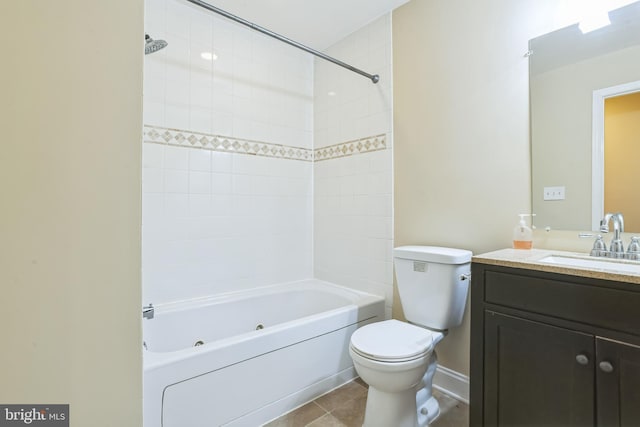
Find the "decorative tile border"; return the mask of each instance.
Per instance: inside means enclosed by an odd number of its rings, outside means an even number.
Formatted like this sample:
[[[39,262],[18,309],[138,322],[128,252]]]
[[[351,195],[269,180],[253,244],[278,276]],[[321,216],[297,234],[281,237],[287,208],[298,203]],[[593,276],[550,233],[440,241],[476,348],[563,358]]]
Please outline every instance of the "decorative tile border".
[[[144,125],[143,130],[143,142],[203,149],[221,152],[252,155],[313,162],[326,160],[387,149],[386,133],[319,148],[314,150],[305,148],[242,139],[190,131]]]
[[[242,139],[175,129],[165,128],[145,125],[143,129],[143,141],[160,144],[204,149],[221,152],[263,156],[286,159],[305,161],[313,161],[313,150],[304,148]]]
[[[387,148],[386,134],[379,134],[381,135],[372,136],[320,148],[314,150],[314,157],[315,161],[320,161],[349,156],[357,154],[382,150]]]

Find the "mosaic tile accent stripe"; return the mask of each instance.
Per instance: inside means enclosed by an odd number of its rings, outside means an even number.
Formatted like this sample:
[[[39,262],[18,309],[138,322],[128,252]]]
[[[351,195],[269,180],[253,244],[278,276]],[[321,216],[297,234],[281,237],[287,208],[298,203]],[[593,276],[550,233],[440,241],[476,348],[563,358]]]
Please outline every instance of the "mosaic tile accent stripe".
[[[382,134],[363,138],[320,148],[314,150],[305,148],[243,139],[176,129],[145,125],[143,129],[143,142],[203,149],[221,152],[252,155],[313,162],[327,160],[386,149],[388,148],[386,134]]]
[[[381,150],[388,148],[386,138],[386,134],[379,134],[381,135],[372,136],[320,148],[314,150],[314,157],[315,161],[329,160],[331,159],[369,152]]]
[[[143,141],[148,142],[169,145],[205,149],[213,151],[262,156],[303,161],[313,161],[313,150],[305,148],[248,140],[217,135],[194,132],[190,131],[150,126],[145,125],[143,129]]]

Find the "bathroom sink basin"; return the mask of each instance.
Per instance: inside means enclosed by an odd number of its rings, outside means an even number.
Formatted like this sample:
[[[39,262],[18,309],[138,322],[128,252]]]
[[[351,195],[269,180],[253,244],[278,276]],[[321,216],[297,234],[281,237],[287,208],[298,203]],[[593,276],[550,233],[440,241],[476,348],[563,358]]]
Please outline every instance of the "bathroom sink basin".
[[[610,272],[615,273],[625,273],[640,274],[640,263],[637,262],[595,257],[587,258],[572,257],[560,255],[549,255],[539,260],[539,262],[549,264],[568,267],[572,267],[590,269]]]

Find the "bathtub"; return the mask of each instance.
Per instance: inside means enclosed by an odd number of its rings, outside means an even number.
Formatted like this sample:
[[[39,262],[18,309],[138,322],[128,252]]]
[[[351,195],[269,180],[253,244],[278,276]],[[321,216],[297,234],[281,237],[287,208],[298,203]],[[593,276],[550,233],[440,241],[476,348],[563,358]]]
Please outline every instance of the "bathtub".
[[[144,427],[258,426],[348,381],[356,375],[348,351],[350,336],[358,326],[384,319],[384,298],[359,292],[318,280],[306,280],[219,296],[156,306],[154,319],[143,319],[144,355]]]

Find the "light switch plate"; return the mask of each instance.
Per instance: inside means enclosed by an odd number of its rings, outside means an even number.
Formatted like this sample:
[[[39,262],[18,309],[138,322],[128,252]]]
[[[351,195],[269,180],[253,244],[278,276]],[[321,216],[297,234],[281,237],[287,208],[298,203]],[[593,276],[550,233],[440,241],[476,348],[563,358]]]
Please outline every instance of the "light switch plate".
[[[565,198],[565,186],[556,186],[554,187],[544,187],[544,196],[543,196],[545,201],[564,200]]]

